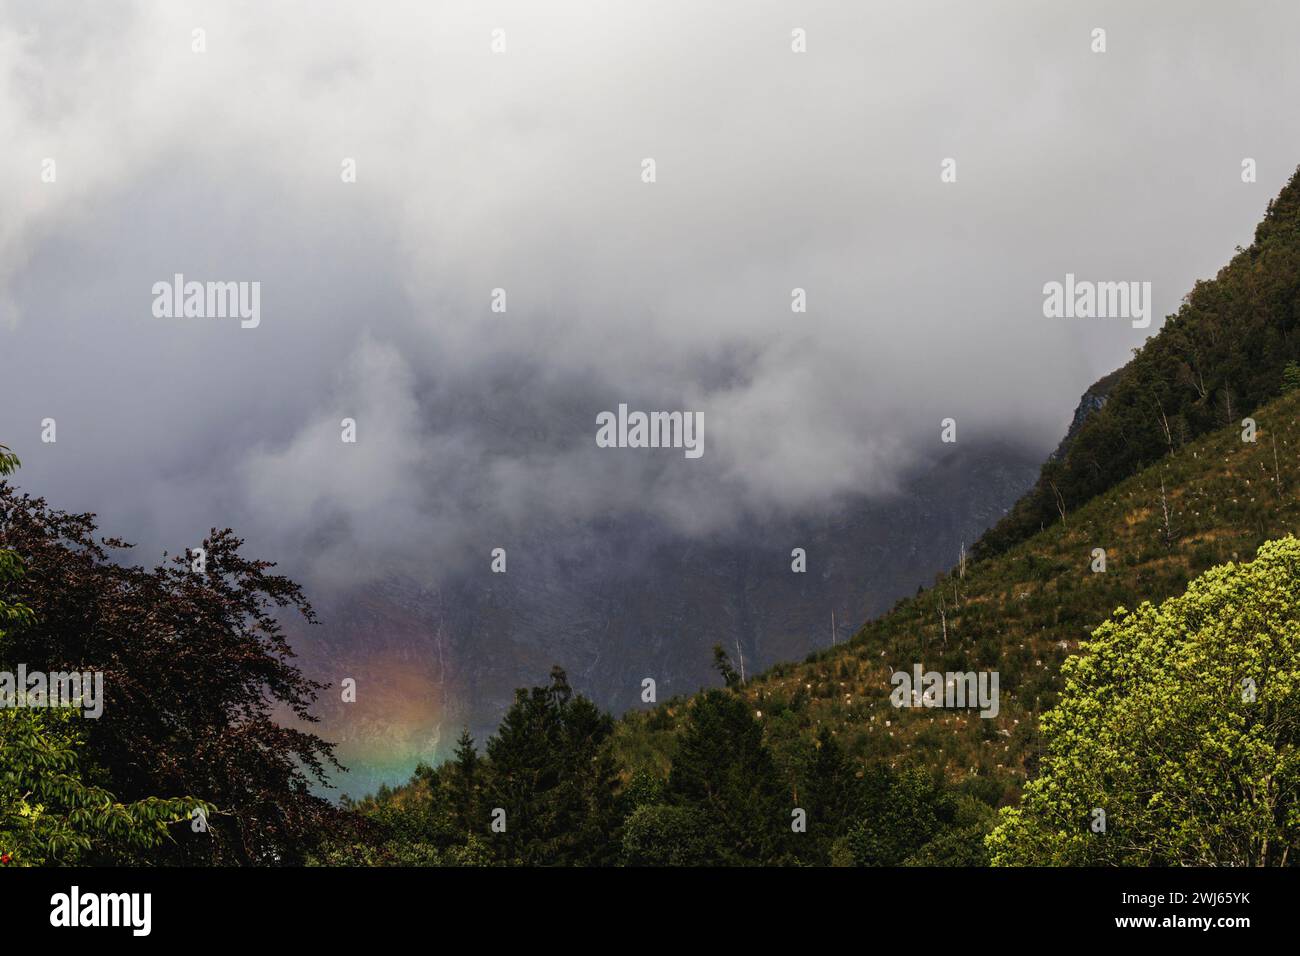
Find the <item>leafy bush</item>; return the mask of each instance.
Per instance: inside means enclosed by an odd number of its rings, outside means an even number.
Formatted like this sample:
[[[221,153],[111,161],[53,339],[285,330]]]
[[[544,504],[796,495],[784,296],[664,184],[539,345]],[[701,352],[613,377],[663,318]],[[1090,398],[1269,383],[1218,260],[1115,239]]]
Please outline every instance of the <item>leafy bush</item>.
[[[1021,807],[1004,810],[1001,824],[987,840],[995,865],[1279,865],[1293,860],[1300,843],[1300,809],[1295,802],[1300,782],[1300,541],[1290,536],[1264,545],[1252,563],[1214,567],[1194,581],[1185,594],[1129,612],[1121,607],[1063,667],[1064,686],[1059,704],[1042,718],[1047,748],[1040,777],[1028,785]],[[1097,810],[1104,811],[1105,831],[1096,832]]]

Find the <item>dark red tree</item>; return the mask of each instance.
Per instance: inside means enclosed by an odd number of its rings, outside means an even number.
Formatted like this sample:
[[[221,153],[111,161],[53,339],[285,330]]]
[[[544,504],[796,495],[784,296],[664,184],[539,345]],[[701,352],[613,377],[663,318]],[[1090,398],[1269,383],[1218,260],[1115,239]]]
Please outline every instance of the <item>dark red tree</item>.
[[[179,554],[152,570],[124,563],[129,545],[117,539],[96,537],[96,516],[52,511],[43,499],[21,494],[0,482],[0,545],[21,555],[27,574],[6,586],[5,600],[24,603],[37,615],[34,625],[15,634],[10,651],[30,669],[103,671],[105,704],[101,719],[86,721],[89,755],[118,799],[191,794],[218,807],[203,833],[178,825],[175,841],[146,863],[296,864],[342,814],[313,790],[338,765],[331,745],[309,731],[310,706],[324,685],[307,679],[296,666],[277,615],[285,609],[315,619],[299,584],[271,572],[274,564],[241,556],[242,541],[231,530],[213,531],[203,543],[207,568],[195,573],[187,556]]]

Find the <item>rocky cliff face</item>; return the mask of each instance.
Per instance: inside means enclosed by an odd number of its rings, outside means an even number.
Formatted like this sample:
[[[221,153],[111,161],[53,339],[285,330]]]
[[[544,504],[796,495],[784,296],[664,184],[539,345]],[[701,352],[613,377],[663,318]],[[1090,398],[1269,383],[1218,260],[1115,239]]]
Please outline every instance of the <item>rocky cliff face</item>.
[[[1061,442],[1048,458],[1049,462],[1063,459],[1081,428],[1090,417],[1104,407],[1110,390],[1119,379],[1123,369],[1119,369],[1100,379],[1084,392],[1076,408],[1070,425]]]
[[[654,678],[658,700],[718,683],[711,669],[711,647],[720,642],[750,673],[841,640],[945,569],[1031,485],[1037,471],[1037,454],[1013,446],[990,446],[949,451],[915,472],[905,484],[907,491],[889,500],[849,500],[832,515],[803,520],[755,518],[749,527],[710,541],[685,540],[648,521],[630,518],[609,521],[599,527],[555,528],[510,550],[507,574],[483,573],[434,584],[400,580],[317,604],[322,625],[297,629],[292,642],[308,674],[336,685],[322,696],[320,732],[339,743],[342,758],[352,771],[338,785],[353,796],[406,779],[418,760],[437,762],[447,757],[462,726],[468,726],[481,744],[513,699],[514,688],[542,682],[554,663],[565,667],[575,688],[617,714],[642,705],[642,679]],[[342,703],[337,686],[345,676],[357,680],[357,702]],[[806,549],[807,572],[793,573],[791,550]]]

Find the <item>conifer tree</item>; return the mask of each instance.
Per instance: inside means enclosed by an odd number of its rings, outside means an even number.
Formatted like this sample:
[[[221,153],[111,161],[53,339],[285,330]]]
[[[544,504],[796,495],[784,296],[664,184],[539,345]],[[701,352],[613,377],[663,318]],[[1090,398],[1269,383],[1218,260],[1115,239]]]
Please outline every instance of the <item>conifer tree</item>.
[[[853,770],[841,746],[828,728],[823,727],[818,733],[809,764],[801,800],[808,813],[810,851],[800,855],[804,858],[823,864],[830,861],[831,847],[837,837],[844,833],[852,819],[855,792]]]
[[[516,699],[487,745],[490,771],[486,784],[485,811],[504,810],[506,831],[489,833],[488,842],[500,861],[515,864],[554,865],[586,865],[614,863],[621,843],[616,797],[616,767],[605,745],[613,730],[613,719],[581,695],[574,695],[562,668],[554,667],[549,686],[516,691]]]
[[[668,787],[669,798],[675,805],[693,808],[711,843],[712,863],[733,865],[780,862],[787,850],[792,806],[785,787],[779,781],[773,759],[762,738],[762,729],[740,697],[724,690],[707,691],[694,701],[673,760]]]
[[[454,753],[453,771],[451,777],[451,803],[456,822],[464,833],[484,831],[483,821],[480,817],[478,796],[480,759],[468,728],[463,728]]]

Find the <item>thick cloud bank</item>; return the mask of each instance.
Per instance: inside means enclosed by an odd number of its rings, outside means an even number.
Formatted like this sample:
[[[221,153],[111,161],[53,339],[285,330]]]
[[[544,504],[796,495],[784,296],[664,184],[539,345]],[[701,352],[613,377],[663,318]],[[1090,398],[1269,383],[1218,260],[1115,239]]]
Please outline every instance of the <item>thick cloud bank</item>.
[[[937,443],[941,418],[957,417],[961,440],[994,434],[1050,449],[1082,388],[1124,360],[1191,286],[1227,259],[1300,158],[1295,42],[1300,10],[1294,3],[1150,4],[674,2],[134,3],[42,3],[0,3],[0,436],[25,458],[21,481],[65,507],[101,511],[106,526],[156,549],[184,547],[212,525],[240,527],[258,549],[319,584],[399,571],[429,576],[546,526],[642,512],[686,535],[710,536],[760,514],[815,512],[850,492],[884,496]],[[1144,332],[1124,321],[1044,319],[1041,288],[1066,276],[1152,282],[1156,322]],[[595,447],[596,415],[619,407],[703,413],[705,455]],[[150,287],[178,273],[199,281],[260,282],[262,320],[155,318]],[[1242,158],[1257,159],[1259,183],[1241,182]],[[356,445],[339,441],[343,418],[357,421]],[[39,442],[44,418],[57,420],[57,443]],[[1091,52],[1092,28],[1107,29],[1107,52]],[[807,312],[790,310],[794,288],[806,290]],[[794,29],[806,31],[807,53],[791,52]],[[941,183],[941,162],[952,157],[958,179]]]

